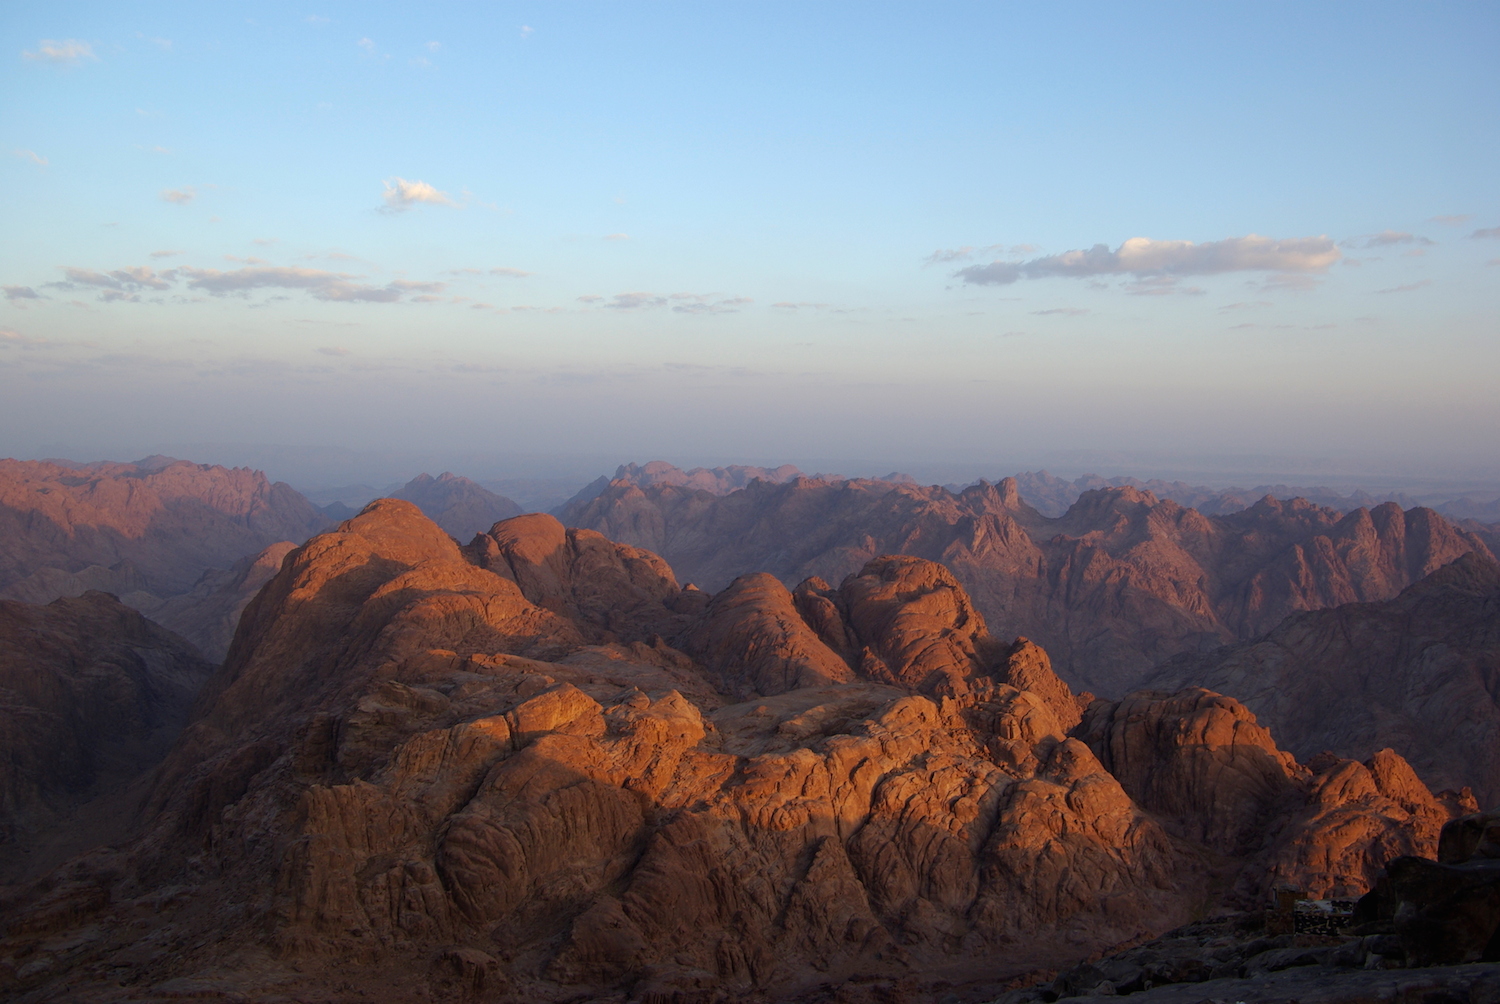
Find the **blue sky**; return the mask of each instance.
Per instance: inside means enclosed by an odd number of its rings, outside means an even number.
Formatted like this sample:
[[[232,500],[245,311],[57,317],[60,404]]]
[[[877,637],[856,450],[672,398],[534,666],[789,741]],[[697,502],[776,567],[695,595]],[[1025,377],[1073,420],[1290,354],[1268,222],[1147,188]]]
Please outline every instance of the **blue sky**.
[[[1499,470],[1500,144],[1500,9],[1491,4],[234,4],[54,4],[0,12],[0,144],[7,236],[0,250],[0,451],[21,455],[58,443],[92,456],[180,441],[449,448],[709,461],[800,458],[992,460],[1070,449],[1350,455],[1394,463],[1433,458]]]

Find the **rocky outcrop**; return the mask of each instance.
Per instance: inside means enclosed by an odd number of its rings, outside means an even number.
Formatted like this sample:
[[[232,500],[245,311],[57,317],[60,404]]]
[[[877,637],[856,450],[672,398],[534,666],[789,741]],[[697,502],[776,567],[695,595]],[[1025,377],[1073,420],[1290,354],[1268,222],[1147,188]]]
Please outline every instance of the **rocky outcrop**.
[[[80,597],[58,599],[44,606],[0,600],[0,785],[0,883],[13,882],[86,847],[88,838],[105,839],[119,831],[110,816],[129,815],[129,807],[115,804],[112,809],[81,820],[75,814],[85,803],[120,793],[140,773],[160,760],[177,736],[195,695],[213,668],[190,645],[104,593],[89,592]]]
[[[1114,696],[1134,690],[1152,666],[1173,656],[1259,636],[1295,612],[1385,599],[1466,552],[1492,556],[1483,541],[1426,509],[1403,510],[1391,503],[1343,514],[1302,501],[1281,502],[1269,497],[1231,515],[1209,516],[1128,486],[1087,491],[1059,518],[1048,518],[1024,503],[1014,480],[980,484],[961,491],[874,480],[831,481],[798,478],[780,485],[760,480],[724,496],[667,484],[641,488],[622,479],[591,500],[569,504],[562,521],[662,554],[681,575],[707,589],[721,589],[742,574],[766,571],[790,586],[814,576],[836,583],[882,554],[905,554],[944,564],[997,631],[1032,638],[1050,653],[1060,674],[1076,686]]]
[[[1181,656],[1159,668],[1147,683],[1166,691],[1194,683],[1236,696],[1272,729],[1282,747],[1304,759],[1327,749],[1341,756],[1361,756],[1371,748],[1386,744],[1399,752],[1434,789],[1472,787],[1482,805],[1500,802],[1500,588],[1500,564],[1471,553],[1438,570],[1387,602],[1350,604],[1295,615],[1258,640],[1203,655]]]
[[[746,576],[712,598],[681,588],[660,558],[537,515],[505,521],[463,548],[410,504],[388,498],[294,551],[246,610],[225,664],[156,777],[143,837],[118,853],[101,853],[12,898],[0,962],[4,990],[106,1000],[120,971],[158,995],[225,979],[247,997],[490,995],[498,999],[785,1000],[830,993],[930,996],[939,978],[971,994],[1172,928],[1221,900],[1259,899],[1274,878],[1322,890],[1369,866],[1410,822],[1352,778],[1356,768],[1422,788],[1398,763],[1295,765],[1233,701],[1196,692],[1123,715],[1095,703],[1088,716],[1033,642],[998,643],[954,574],[920,557],[879,555],[835,588],[810,580],[791,592],[771,577]],[[1262,777],[1277,811],[1252,819],[1219,785]],[[1255,873],[1225,848],[1266,847],[1275,875]],[[1314,840],[1297,827],[1336,812],[1344,822]],[[1118,751],[1158,750],[1161,772]],[[1171,715],[1202,719],[1173,742]],[[174,952],[142,957],[140,945],[170,941]]]
[[[330,525],[321,513],[288,485],[270,482],[263,473],[241,468],[232,469],[152,457],[135,464],[105,463],[71,465],[42,461],[0,460],[0,597],[39,603],[92,588],[107,589],[141,607],[190,590],[208,568],[222,569],[281,540],[302,541]]]
[[[419,474],[391,496],[412,502],[445,531],[461,541],[467,541],[477,534],[485,532],[495,523],[521,514],[523,510],[515,501],[489,490],[467,478],[446,472],[435,478],[427,473]]]

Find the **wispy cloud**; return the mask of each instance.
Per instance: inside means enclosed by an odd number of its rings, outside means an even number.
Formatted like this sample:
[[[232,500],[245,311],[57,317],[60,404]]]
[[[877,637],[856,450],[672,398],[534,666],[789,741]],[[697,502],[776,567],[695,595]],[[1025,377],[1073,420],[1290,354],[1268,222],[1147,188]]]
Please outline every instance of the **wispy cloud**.
[[[802,301],[795,302],[785,301],[781,301],[770,304],[774,308],[788,310],[813,309],[825,309],[830,305],[826,303]]]
[[[224,256],[231,260],[245,263],[245,268],[222,270],[183,266],[159,272],[144,265],[104,272],[74,267],[63,267],[64,280],[46,285],[66,289],[92,288],[99,291],[98,299],[105,301],[137,301],[142,292],[183,288],[216,296],[245,296],[255,291],[267,290],[301,291],[320,301],[394,303],[412,294],[431,295],[447,289],[447,283],[400,279],[381,285],[362,282],[359,275],[311,268],[268,266],[261,259]]]
[[[1436,243],[1427,238],[1405,232],[1388,230],[1375,234],[1358,236],[1339,242],[1342,247],[1366,249],[1399,245],[1432,245]]]
[[[1036,246],[1028,244],[1019,244],[1011,245],[995,244],[987,246],[966,246],[950,249],[940,249],[923,259],[924,265],[944,264],[971,259],[976,256],[1001,254],[1020,255],[1032,253],[1037,250]]]
[[[1500,239],[1500,227],[1493,227],[1474,230],[1469,236],[1470,239]]]
[[[45,39],[40,41],[35,51],[23,51],[22,56],[25,60],[50,62],[62,64],[75,64],[90,60],[97,61],[98,57],[94,53],[90,43],[76,39],[55,40]]]
[[[1273,304],[1268,301],[1241,301],[1223,305],[1218,308],[1221,311],[1231,311],[1258,308],[1272,306]]]
[[[416,205],[426,204],[447,206],[456,208],[459,204],[446,193],[440,191],[426,182],[395,177],[384,182],[384,189],[382,196],[384,203],[383,211],[390,213],[402,212]]]
[[[30,149],[18,149],[13,151],[13,155],[22,159],[28,160],[39,166],[48,166],[49,162],[47,158],[43,157]]]
[[[1149,276],[1123,285],[1128,295],[1149,296],[1180,295],[1202,295],[1207,292],[1203,288],[1195,286],[1182,286],[1180,278],[1173,276]]]
[[[1456,214],[1452,215],[1440,215],[1429,218],[1428,222],[1432,222],[1449,226],[1454,226],[1461,225],[1474,218],[1474,214]]]
[[[3,292],[8,301],[41,299],[40,295],[32,288],[28,286],[9,285],[0,287]]]
[[[700,294],[688,293],[658,294],[640,291],[618,293],[607,299],[596,294],[576,297],[578,302],[592,305],[601,304],[607,309],[626,311],[647,310],[669,307],[675,312],[689,314],[710,314],[733,313],[754,301],[749,297],[731,297],[718,293]]]
[[[1057,315],[1066,316],[1081,316],[1090,313],[1090,310],[1083,308],[1061,307],[1034,311],[1030,312],[1034,315],[1043,316]]]
[[[216,295],[241,294],[260,289],[290,289],[305,290],[317,300],[340,302],[393,302],[400,299],[403,291],[399,288],[371,286],[354,282],[358,277],[353,275],[299,267],[247,267],[231,271],[185,267],[178,270],[187,280],[188,287]]]
[[[1433,281],[1429,279],[1425,279],[1417,282],[1375,291],[1376,293],[1383,294],[1405,292],[1413,291],[1431,285]]]
[[[496,267],[489,269],[489,274],[505,277],[518,278],[530,277],[536,273],[510,267]]]
[[[622,241],[631,239],[628,233],[619,232],[605,235],[603,239],[607,241]]]
[[[165,189],[161,191],[160,198],[164,201],[180,205],[184,205],[192,201],[196,196],[196,190],[190,186],[179,189]]]
[[[1279,240],[1253,235],[1198,244],[1188,241],[1160,241],[1147,238],[1131,238],[1112,251],[1106,245],[1023,261],[996,261],[959,270],[954,275],[966,283],[982,285],[1005,285],[1024,279],[1055,277],[1083,278],[1110,274],[1153,275],[1202,275],[1238,271],[1322,272],[1342,256],[1332,240],[1325,236]]]
[[[1316,288],[1320,284],[1321,280],[1310,275],[1294,273],[1281,273],[1269,276],[1258,284],[1250,283],[1264,291],[1272,292],[1279,291],[1302,292],[1309,291]]]
[[[534,29],[529,26],[524,25],[519,28],[520,36],[524,39],[529,38],[534,33]]]
[[[177,250],[159,250],[150,252],[149,257],[156,258],[165,258],[180,255],[184,252]]]

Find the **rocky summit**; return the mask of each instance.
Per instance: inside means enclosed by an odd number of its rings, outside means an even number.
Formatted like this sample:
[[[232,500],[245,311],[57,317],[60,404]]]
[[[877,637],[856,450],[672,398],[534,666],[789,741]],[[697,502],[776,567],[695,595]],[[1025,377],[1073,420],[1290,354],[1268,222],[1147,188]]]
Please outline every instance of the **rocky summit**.
[[[996,633],[957,573],[920,555],[870,555],[836,585],[811,577],[789,589],[777,575],[745,574],[711,593],[682,584],[659,555],[538,514],[506,520],[462,547],[409,502],[385,499],[291,552],[244,611],[225,663],[202,691],[189,721],[133,806],[136,837],[98,848],[6,897],[0,952],[0,993],[19,1001],[214,1000],[759,1001],[975,1001],[1218,911],[1259,908],[1278,884],[1321,898],[1362,894],[1392,858],[1435,855],[1442,826],[1477,807],[1453,792],[1433,794],[1398,755],[1381,748],[1299,764],[1240,701],[1198,687],[1097,701],[1060,680],[1043,645]],[[1119,520],[1194,519],[1139,500],[1102,495],[1092,505],[1126,507]]]
[[[827,480],[800,477],[779,484],[759,479],[724,495],[671,484],[640,485],[621,478],[592,498],[580,498],[561,510],[562,521],[659,553],[685,578],[715,591],[748,572],[768,572],[790,587],[813,575],[836,583],[881,554],[909,554],[946,565],[996,631],[1031,637],[1048,650],[1061,676],[1075,686],[1116,697],[1135,689],[1156,663],[1181,653],[1199,652],[1260,636],[1292,614],[1350,603],[1386,600],[1440,567],[1470,552],[1494,557],[1480,535],[1457,527],[1433,510],[1386,503],[1345,513],[1300,500],[1282,501],[1268,496],[1239,512],[1211,516],[1130,486],[1083,491],[1061,517],[1046,517],[1024,502],[1014,478],[955,491],[885,480]]]

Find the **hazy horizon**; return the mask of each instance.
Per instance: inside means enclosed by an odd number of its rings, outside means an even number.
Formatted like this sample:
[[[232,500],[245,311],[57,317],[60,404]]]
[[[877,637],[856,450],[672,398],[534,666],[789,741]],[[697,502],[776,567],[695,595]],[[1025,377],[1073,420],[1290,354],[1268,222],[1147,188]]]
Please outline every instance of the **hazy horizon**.
[[[0,454],[124,460],[176,442],[386,456],[393,471],[412,458],[529,457],[538,471],[630,462],[792,464],[843,473],[970,469],[977,478],[1046,466],[1065,474],[1294,478],[1371,488],[1425,480],[1500,484],[1500,317],[1499,68],[1500,16],[1492,5],[1085,5],[1060,8],[656,4],[399,8],[386,5],[124,6],[86,3],[10,10],[0,20],[7,237],[0,260]]]

